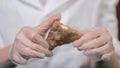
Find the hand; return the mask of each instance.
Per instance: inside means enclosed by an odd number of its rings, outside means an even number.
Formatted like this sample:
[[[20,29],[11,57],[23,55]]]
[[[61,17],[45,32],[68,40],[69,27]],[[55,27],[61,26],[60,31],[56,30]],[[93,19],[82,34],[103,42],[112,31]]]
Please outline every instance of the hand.
[[[33,58],[38,58],[42,59],[46,56],[52,56],[52,52],[48,50],[49,45],[48,44],[44,39],[44,37],[46,33],[53,24],[55,21],[60,20],[60,15],[56,15],[54,16],[47,21],[45,23],[34,28],[30,27],[24,27],[20,30],[16,36],[15,40],[12,47],[10,51],[10,55],[9,56],[12,61],[16,63],[22,64],[26,64],[27,62],[27,60],[23,57],[25,56]]]
[[[80,39],[74,42],[73,43],[74,46],[78,48],[78,50],[80,50],[81,52],[81,50],[85,51],[84,54],[90,56],[95,56],[93,55],[100,56],[102,60],[109,60],[112,56],[114,53],[114,49],[111,35],[110,34],[107,30],[107,29],[103,27],[99,27],[97,28],[96,28],[91,31],[90,31],[82,36]]]

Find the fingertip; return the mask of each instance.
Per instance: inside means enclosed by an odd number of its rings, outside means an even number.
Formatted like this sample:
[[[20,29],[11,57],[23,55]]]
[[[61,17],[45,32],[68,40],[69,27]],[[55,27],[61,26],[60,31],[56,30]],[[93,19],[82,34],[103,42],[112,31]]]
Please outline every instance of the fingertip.
[[[104,55],[100,58],[103,60],[105,60],[105,56]]]
[[[41,53],[39,56],[40,59],[45,59],[43,58],[47,55]]]
[[[52,57],[54,55],[50,54],[46,54],[47,57]]]
[[[56,20],[60,21],[61,19],[61,14],[59,13],[52,16],[52,17],[54,21],[58,21]]]
[[[82,51],[83,50],[78,48],[77,47],[78,51]]]
[[[84,50],[83,54],[87,56],[89,56]]]
[[[22,63],[19,63],[23,65],[27,64],[27,61],[22,61]]]
[[[62,14],[58,13],[54,15],[58,18],[61,19],[61,15]]]
[[[52,51],[50,54],[46,54],[47,58],[48,57],[54,56],[53,55]]]
[[[74,47],[78,47],[79,45],[79,41],[77,40],[72,43],[72,44]]]
[[[105,61],[107,61],[111,59],[112,58],[105,56],[107,55],[103,55],[101,59]]]

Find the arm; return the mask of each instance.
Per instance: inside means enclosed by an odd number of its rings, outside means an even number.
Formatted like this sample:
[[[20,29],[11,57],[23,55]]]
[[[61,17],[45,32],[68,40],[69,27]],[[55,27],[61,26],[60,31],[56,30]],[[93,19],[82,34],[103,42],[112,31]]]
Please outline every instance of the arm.
[[[6,68],[11,67],[9,68],[14,68],[16,65],[11,62],[8,57],[9,49],[10,51],[11,46],[6,46],[5,48],[4,44],[5,46],[1,33],[0,36],[0,68]]]
[[[0,68],[6,68],[11,67],[12,68],[16,66],[17,65],[15,65],[10,61],[8,57],[9,51],[11,47],[12,46],[8,46],[4,48],[0,48]]]

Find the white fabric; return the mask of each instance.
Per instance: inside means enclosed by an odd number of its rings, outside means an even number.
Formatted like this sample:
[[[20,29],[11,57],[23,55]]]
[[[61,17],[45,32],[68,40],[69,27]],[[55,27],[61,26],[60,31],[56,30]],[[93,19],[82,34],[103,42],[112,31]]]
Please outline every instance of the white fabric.
[[[117,33],[118,30],[117,27],[116,13],[115,8],[118,1],[119,0],[47,0],[45,5],[42,4],[41,0],[0,0],[0,38],[1,42],[0,43],[2,43],[6,44],[4,45],[5,48],[5,45],[13,43],[16,33],[24,26],[29,26],[33,27],[38,25],[42,23],[46,20],[53,15],[57,13],[61,13],[62,15],[62,20],[61,20],[63,23],[73,27],[75,27],[81,30],[82,31],[87,31],[97,26],[105,26],[110,31],[112,35],[115,40],[114,40],[116,51],[119,51],[119,45]],[[82,54],[83,53],[78,51],[69,44],[70,45],[63,46],[54,50],[54,56],[50,58],[40,59],[31,59],[27,65],[20,65],[16,68],[80,68],[80,66],[86,62],[87,58],[87,57]],[[0,47],[4,46],[1,44]]]

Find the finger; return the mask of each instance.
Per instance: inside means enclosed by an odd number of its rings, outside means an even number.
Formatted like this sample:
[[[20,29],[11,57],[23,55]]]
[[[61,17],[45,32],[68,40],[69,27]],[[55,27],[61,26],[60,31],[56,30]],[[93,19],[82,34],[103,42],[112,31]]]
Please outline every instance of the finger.
[[[33,42],[39,45],[42,45],[43,47],[48,49],[49,48],[49,44],[43,39],[44,38],[39,35],[37,34],[32,37],[34,38]]]
[[[41,59],[46,55],[44,53],[37,51],[31,49],[27,47],[23,44],[19,42],[16,48],[18,51],[21,56],[22,54],[22,57],[27,56],[34,58],[41,58]]]
[[[114,54],[113,50],[112,52],[105,54],[100,58],[103,60],[110,60]]]
[[[16,46],[17,48],[17,41],[15,41],[13,46],[10,50],[10,54],[9,57],[13,63],[18,64],[26,64],[27,62],[27,60],[21,57],[21,56],[18,52]]]
[[[101,33],[100,35],[100,30],[99,32],[96,28],[95,30],[93,30],[85,34],[78,40],[74,42],[73,41],[73,45],[76,47],[79,47],[83,44],[89,41],[97,38],[100,37]]]
[[[45,56],[45,54],[35,51],[29,48],[23,48],[21,52],[19,53],[23,56],[26,56],[34,58],[38,58],[43,59]]]
[[[27,62],[27,60],[22,57],[21,56],[17,51],[13,51],[15,52],[10,56],[12,57],[10,57],[12,62],[16,64],[26,64]]]
[[[103,36],[99,37],[93,40],[89,41],[85,43],[78,48],[81,50],[87,50],[97,48],[107,43],[108,40]]]
[[[37,26],[36,29],[42,36],[44,36],[46,32],[47,32],[50,27],[52,27],[52,26],[55,21],[59,21],[61,19],[61,15],[59,14],[57,14],[52,17],[47,21],[41,25]]]
[[[35,30],[33,28],[30,27],[24,27],[24,28],[22,28],[22,32],[20,34],[18,34],[18,38],[20,38],[21,39],[22,37],[24,37],[24,36],[31,40],[32,42],[35,42],[35,43],[42,45],[43,47],[45,47],[45,48],[49,48],[49,46],[48,43],[43,39],[43,37],[39,35],[39,33]],[[23,35],[25,35],[23,36]],[[20,37],[19,37],[20,36]],[[23,40],[24,40],[24,39]]]
[[[23,44],[22,45],[28,46],[27,47],[39,52],[42,52],[46,54],[51,56],[52,54],[52,52],[45,48],[41,45],[36,44],[32,42],[24,36],[23,36],[21,40],[19,41]]]
[[[47,42],[42,38],[44,37],[42,37],[36,32],[27,32],[30,34],[27,34],[28,38],[29,39],[33,42],[43,46],[43,47],[48,48],[49,48],[49,46]]]
[[[101,55],[111,52],[112,50],[109,44],[108,43],[106,44],[101,47],[93,49],[87,50],[85,52],[86,55]]]

